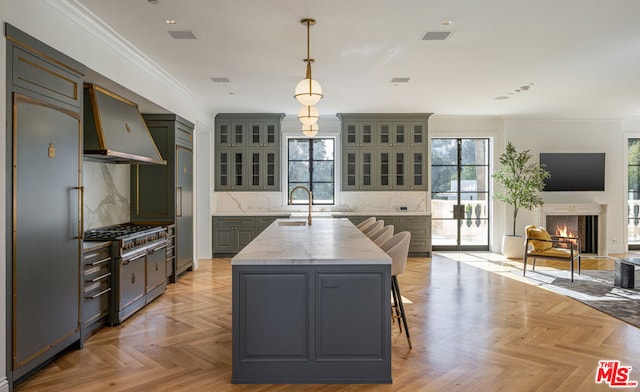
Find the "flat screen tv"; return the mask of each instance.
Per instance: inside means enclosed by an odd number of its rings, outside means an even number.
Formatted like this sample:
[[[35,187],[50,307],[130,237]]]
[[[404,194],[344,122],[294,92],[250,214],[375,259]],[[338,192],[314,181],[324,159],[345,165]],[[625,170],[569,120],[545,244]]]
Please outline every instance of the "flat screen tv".
[[[552,175],[545,180],[545,184],[544,191],[605,191],[605,153],[540,153],[540,163],[545,165],[545,169]]]

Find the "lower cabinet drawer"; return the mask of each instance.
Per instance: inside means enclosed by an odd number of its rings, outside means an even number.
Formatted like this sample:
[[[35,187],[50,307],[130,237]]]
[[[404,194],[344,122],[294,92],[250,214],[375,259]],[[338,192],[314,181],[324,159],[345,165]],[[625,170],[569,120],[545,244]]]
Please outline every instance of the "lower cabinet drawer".
[[[83,321],[84,325],[88,325],[108,315],[110,306],[110,302],[112,291],[108,280],[84,285],[86,286],[83,294]]]

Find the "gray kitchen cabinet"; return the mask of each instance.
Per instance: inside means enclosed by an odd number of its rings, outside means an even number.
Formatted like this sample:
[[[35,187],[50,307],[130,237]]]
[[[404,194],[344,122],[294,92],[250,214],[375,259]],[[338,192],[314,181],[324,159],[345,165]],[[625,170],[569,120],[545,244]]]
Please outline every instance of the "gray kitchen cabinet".
[[[361,121],[346,121],[343,125],[343,148],[362,147],[373,147],[374,143],[374,122],[363,120]]]
[[[374,154],[373,150],[363,150],[350,148],[343,150],[343,163],[342,167],[343,185],[342,191],[369,190],[374,190],[375,184],[373,175],[374,171]]]
[[[223,114],[216,115],[214,152],[215,160],[215,191],[280,191],[280,144],[281,122],[284,114]]]
[[[145,122],[163,159],[167,161],[167,165],[131,165],[131,221],[136,222],[166,224],[174,224],[175,246],[173,250],[173,266],[167,269],[171,275],[169,281],[175,281],[179,275],[192,268],[193,262],[193,138],[194,124],[176,114],[142,114]]]
[[[264,216],[213,216],[212,221],[212,231],[213,257],[217,257],[236,254],[272,223],[277,219],[282,218],[288,218],[288,215],[274,215]]]
[[[407,151],[403,149],[380,149],[375,151],[376,162],[375,171],[377,173],[376,180],[376,190],[402,191],[409,189],[407,174]]]
[[[176,262],[175,271],[176,277],[188,270],[192,269],[193,263],[193,246],[194,242],[193,223],[193,154],[192,149],[178,144],[176,148],[177,161],[176,170],[176,195],[177,199],[176,204],[176,217],[175,221],[176,225],[175,231],[176,239]]]
[[[431,257],[431,217],[428,215],[403,216],[405,215],[400,215],[396,217],[394,228],[394,232],[409,231],[411,234],[409,253],[414,256],[420,256]],[[381,219],[385,219],[383,216]]]
[[[342,159],[343,163],[342,184],[342,191],[424,191],[428,190],[427,171],[428,145],[427,124],[430,113],[366,114],[349,114],[341,113],[337,115],[342,121]]]
[[[166,267],[165,269],[167,282],[175,283],[175,260],[176,254],[175,250],[176,246],[175,235],[175,224],[168,224],[167,227],[167,236],[166,259]]]
[[[93,243],[89,242],[84,244],[82,268],[82,330],[81,334],[83,343],[90,336],[106,325],[112,297],[112,280],[113,278],[111,269],[112,259],[110,252],[111,242]]]
[[[404,215],[400,214],[396,215],[373,215],[335,215],[334,218],[348,218],[355,226],[371,216],[375,216],[379,220],[384,220],[384,225],[394,225],[394,233],[398,233],[404,231],[409,231],[411,234],[411,239],[409,253],[412,256],[417,256],[431,257],[431,215]]]
[[[276,119],[269,121],[247,121],[248,137],[248,141],[247,143],[248,147],[267,147],[276,149],[279,148],[280,134],[280,119]]]
[[[409,146],[407,135],[408,131],[408,121],[378,121],[376,128],[377,132],[376,147],[381,148],[395,147],[400,148]]]
[[[248,181],[247,190],[252,191],[271,191],[278,190],[280,181],[280,175],[279,149],[273,149],[263,150],[259,149],[249,149],[248,155],[249,163],[248,168],[249,173],[247,177]]]
[[[426,121],[411,121],[409,129],[409,146],[412,148],[424,148],[428,147],[427,132],[427,125]]]
[[[213,227],[213,253],[236,253],[250,242],[256,235],[256,218],[252,217],[218,216],[214,216],[212,221]]]
[[[7,51],[6,93],[7,97],[7,147],[6,206],[7,216],[5,227],[8,260],[6,273],[7,305],[8,378],[11,383],[19,382],[56,355],[69,347],[81,347],[82,306],[81,302],[82,212],[82,114],[84,66],[6,23]]]
[[[381,149],[375,150],[375,160],[376,166],[374,171],[378,174],[376,178],[376,189],[381,190],[400,191],[423,190],[427,189],[426,178],[427,169],[426,162],[427,150],[409,149],[392,149]]]
[[[224,191],[244,190],[245,186],[245,169],[248,165],[248,155],[245,149],[235,148],[220,148],[215,151],[216,186],[215,190]]]

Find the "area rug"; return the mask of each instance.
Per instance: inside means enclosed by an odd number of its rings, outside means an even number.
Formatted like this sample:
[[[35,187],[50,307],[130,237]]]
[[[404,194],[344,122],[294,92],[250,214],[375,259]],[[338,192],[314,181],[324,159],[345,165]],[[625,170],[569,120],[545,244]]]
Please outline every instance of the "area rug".
[[[581,276],[574,272],[574,282],[570,281],[570,271],[560,270],[545,270],[543,271],[527,271],[525,278],[549,290],[576,300],[640,328],[640,286],[633,289],[624,289],[613,285],[614,272],[601,270],[582,270]],[[640,269],[635,270],[635,282],[640,282]],[[522,276],[522,271],[515,270],[511,272]]]
[[[433,261],[440,259],[447,259],[462,263],[523,282],[541,287],[576,300],[639,328],[640,328],[640,267],[635,269],[636,289],[624,289],[613,285],[614,270],[582,270],[581,276],[574,272],[574,283],[570,279],[570,271],[550,268],[540,267],[535,271],[528,270],[525,277],[522,276],[522,263],[504,258],[504,256],[490,252],[433,252]]]

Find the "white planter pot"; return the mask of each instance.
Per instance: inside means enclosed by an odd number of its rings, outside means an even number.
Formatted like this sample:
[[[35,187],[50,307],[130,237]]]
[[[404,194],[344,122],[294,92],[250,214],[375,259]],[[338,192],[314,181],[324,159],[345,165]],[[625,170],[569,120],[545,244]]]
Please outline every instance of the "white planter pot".
[[[524,237],[520,236],[504,235],[502,245],[502,254],[506,257],[510,259],[522,259],[524,255]]]

